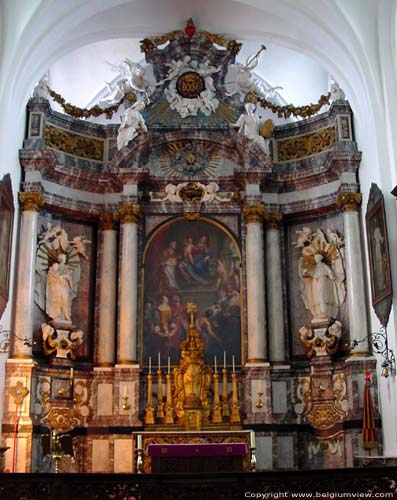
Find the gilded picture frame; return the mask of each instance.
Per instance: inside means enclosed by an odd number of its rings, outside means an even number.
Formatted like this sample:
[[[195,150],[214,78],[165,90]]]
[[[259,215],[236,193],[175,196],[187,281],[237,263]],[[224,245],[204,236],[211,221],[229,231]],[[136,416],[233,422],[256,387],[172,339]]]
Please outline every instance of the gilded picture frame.
[[[9,299],[10,271],[11,252],[14,214],[14,206],[12,188],[11,178],[9,174],[6,174],[0,182],[0,319],[4,311]]]
[[[388,241],[387,229],[383,196],[382,193],[376,184],[372,184],[367,207],[366,218],[366,226],[370,274],[371,284],[372,304],[377,315],[383,326],[386,326],[389,317],[392,300],[392,287]]]

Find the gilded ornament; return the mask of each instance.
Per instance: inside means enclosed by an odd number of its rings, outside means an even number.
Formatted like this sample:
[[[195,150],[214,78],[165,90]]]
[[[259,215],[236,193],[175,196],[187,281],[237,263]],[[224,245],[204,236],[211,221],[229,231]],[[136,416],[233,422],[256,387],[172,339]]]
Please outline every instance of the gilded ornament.
[[[43,197],[41,193],[37,192],[19,192],[18,197],[20,202],[22,206],[22,211],[40,211],[40,208],[44,206],[45,202]]]
[[[316,155],[324,151],[334,148],[336,144],[336,130],[334,125],[302,136],[277,141],[278,157],[278,162],[292,161],[307,157],[312,155]]]
[[[183,202],[198,202],[202,201],[206,191],[198,184],[194,182],[189,182],[186,186],[182,187],[179,192],[179,195]]]
[[[343,212],[350,211],[355,211],[355,212],[359,211],[362,201],[362,194],[357,192],[355,193],[343,193],[338,197],[336,201],[336,205],[339,210]]]
[[[196,221],[200,219],[200,213],[194,212],[186,212],[188,213],[184,213],[184,218],[185,218],[189,221]]]
[[[121,103],[121,102],[108,108],[104,109],[97,105],[89,109],[83,108],[78,107],[66,102],[64,98],[53,90],[47,85],[48,93],[52,98],[56,102],[62,107],[65,113],[76,118],[84,118],[86,119],[92,116],[97,117],[103,114],[108,119],[112,118],[113,114],[117,111]]]
[[[17,406],[21,405],[25,397],[29,394],[29,390],[25,387],[21,381],[17,381],[15,385],[16,386],[11,386],[8,390],[9,395],[13,398],[14,404]]]
[[[74,383],[73,400],[74,398],[74,412],[76,416],[82,419],[87,418],[91,418],[93,414],[93,410],[90,404],[91,394],[90,385],[84,380],[79,380]]]
[[[325,402],[323,403],[318,403],[313,407],[308,416],[308,421],[312,423],[313,427],[321,429],[329,428],[336,424],[340,420],[341,416],[337,411],[333,403],[331,402]]]
[[[264,98],[259,100],[260,105],[264,108],[269,108],[273,113],[277,113],[278,117],[283,117],[287,119],[291,116],[306,118],[311,116],[317,113],[324,105],[329,104],[331,95],[329,92],[327,95],[321,95],[317,103],[308,105],[300,106],[296,107],[291,104],[283,106],[278,105],[271,102]]]
[[[69,430],[75,426],[78,422],[74,416],[72,408],[60,407],[52,407],[48,415],[43,421],[46,424],[52,429],[58,431],[64,431]]]
[[[100,215],[99,220],[101,230],[114,230],[116,227],[116,222],[117,222],[119,218],[119,214],[117,213],[105,213]]]
[[[265,225],[267,229],[278,229],[282,223],[283,215],[281,212],[267,212],[265,211],[263,216],[264,218]]]
[[[272,135],[275,125],[275,123],[270,119],[266,119],[261,126],[260,131],[260,135],[261,135],[266,138],[270,138]]]
[[[104,149],[104,140],[81,135],[77,134],[51,126],[47,125],[44,136],[46,146],[50,147],[68,154],[97,161],[103,161]]]
[[[134,204],[132,205],[128,205],[122,206],[119,210],[119,212],[120,220],[122,224],[128,223],[132,223],[139,224],[140,217],[141,213],[141,209],[140,205]]]
[[[243,208],[243,215],[246,223],[262,222],[264,215],[264,206],[262,205],[245,205]]]
[[[346,377],[344,373],[339,373],[333,376],[333,392],[335,400],[335,407],[339,412],[347,414],[348,412],[348,403],[347,390]]]

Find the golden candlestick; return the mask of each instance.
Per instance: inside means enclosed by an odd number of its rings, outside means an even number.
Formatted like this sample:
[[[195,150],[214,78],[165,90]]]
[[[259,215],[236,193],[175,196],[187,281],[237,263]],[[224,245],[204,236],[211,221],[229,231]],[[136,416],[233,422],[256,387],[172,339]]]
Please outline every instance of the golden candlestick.
[[[228,394],[227,373],[227,369],[223,367],[222,372],[223,375],[222,380],[222,416],[225,417],[229,417],[230,413],[229,411],[228,398]]]
[[[238,394],[237,375],[236,373],[232,373],[231,378],[232,376],[232,405],[230,418],[230,422],[233,423],[241,423],[240,410]]]
[[[152,375],[148,373],[147,380],[147,402],[145,416],[145,423],[150,425],[155,423],[154,416],[153,398],[152,391]]]
[[[171,374],[167,374],[166,377],[166,402],[165,423],[168,424],[172,424],[174,423],[173,412],[172,400],[171,387]]]
[[[219,377],[218,373],[214,373],[213,375],[214,385],[214,392],[213,409],[212,422],[215,423],[222,423],[222,417],[220,401],[219,396],[219,390],[218,381]]]
[[[157,376],[158,384],[157,399],[156,418],[159,419],[164,419],[164,408],[163,395],[162,374],[160,368],[157,372],[158,378]]]
[[[263,392],[258,392],[257,394],[258,398],[259,399],[257,399],[255,404],[256,408],[261,409],[263,406],[262,398]]]

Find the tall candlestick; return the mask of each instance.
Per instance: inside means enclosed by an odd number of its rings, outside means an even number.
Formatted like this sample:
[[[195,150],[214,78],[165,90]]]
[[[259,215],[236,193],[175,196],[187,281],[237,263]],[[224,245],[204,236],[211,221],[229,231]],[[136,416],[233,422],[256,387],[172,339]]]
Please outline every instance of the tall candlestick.
[[[217,359],[215,355],[214,358],[214,372],[217,373]]]
[[[149,376],[151,373],[151,357],[149,357]]]
[[[159,351],[158,356],[158,370],[162,369],[161,368],[160,353]]]
[[[232,359],[232,370],[234,374],[235,372],[235,357],[233,354]]]
[[[226,369],[226,351],[224,351],[224,369]]]
[[[168,355],[168,376],[170,373],[170,358]]]

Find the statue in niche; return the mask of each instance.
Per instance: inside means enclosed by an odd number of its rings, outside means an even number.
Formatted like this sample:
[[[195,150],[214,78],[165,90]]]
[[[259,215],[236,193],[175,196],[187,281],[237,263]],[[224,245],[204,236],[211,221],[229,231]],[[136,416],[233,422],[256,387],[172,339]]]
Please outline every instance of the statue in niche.
[[[48,223],[46,230],[42,231],[39,238],[36,260],[36,273],[35,302],[48,316],[54,324],[71,325],[72,321],[71,310],[72,302],[77,295],[81,274],[81,262],[80,257],[87,259],[85,244],[90,243],[83,235],[75,236],[71,241],[64,228],[59,225],[52,225]]]
[[[260,121],[259,117],[255,115],[256,105],[250,101],[245,104],[245,109],[246,113],[241,115],[236,123],[231,125],[239,128],[238,132],[246,137],[251,140],[253,144],[257,144],[263,149],[266,154],[270,155],[269,144],[269,140],[264,138],[260,133]]]
[[[340,249],[344,242],[340,237],[329,229],[327,230],[328,242],[322,230],[318,229],[313,233],[307,226],[298,232],[297,247],[301,249],[301,256],[299,262],[299,272],[301,296],[306,308],[312,315],[312,324],[331,321],[337,317],[340,308],[344,302],[346,297],[345,280],[345,273]]]
[[[113,71],[118,72],[120,78],[113,87],[107,82],[105,82],[108,90],[108,95],[99,101],[99,105],[103,108],[108,108],[120,102],[127,93],[132,93],[136,91],[143,94],[147,101],[147,103],[150,103],[149,92],[149,82],[144,79],[145,70],[141,64],[132,62],[126,57],[121,63],[114,65],[109,63]]]
[[[139,101],[127,109],[124,114],[122,122],[118,130],[117,143],[118,150],[120,150],[128,144],[132,140],[141,132],[147,132],[147,127],[144,119],[141,113],[145,107],[145,103],[143,101]]]

